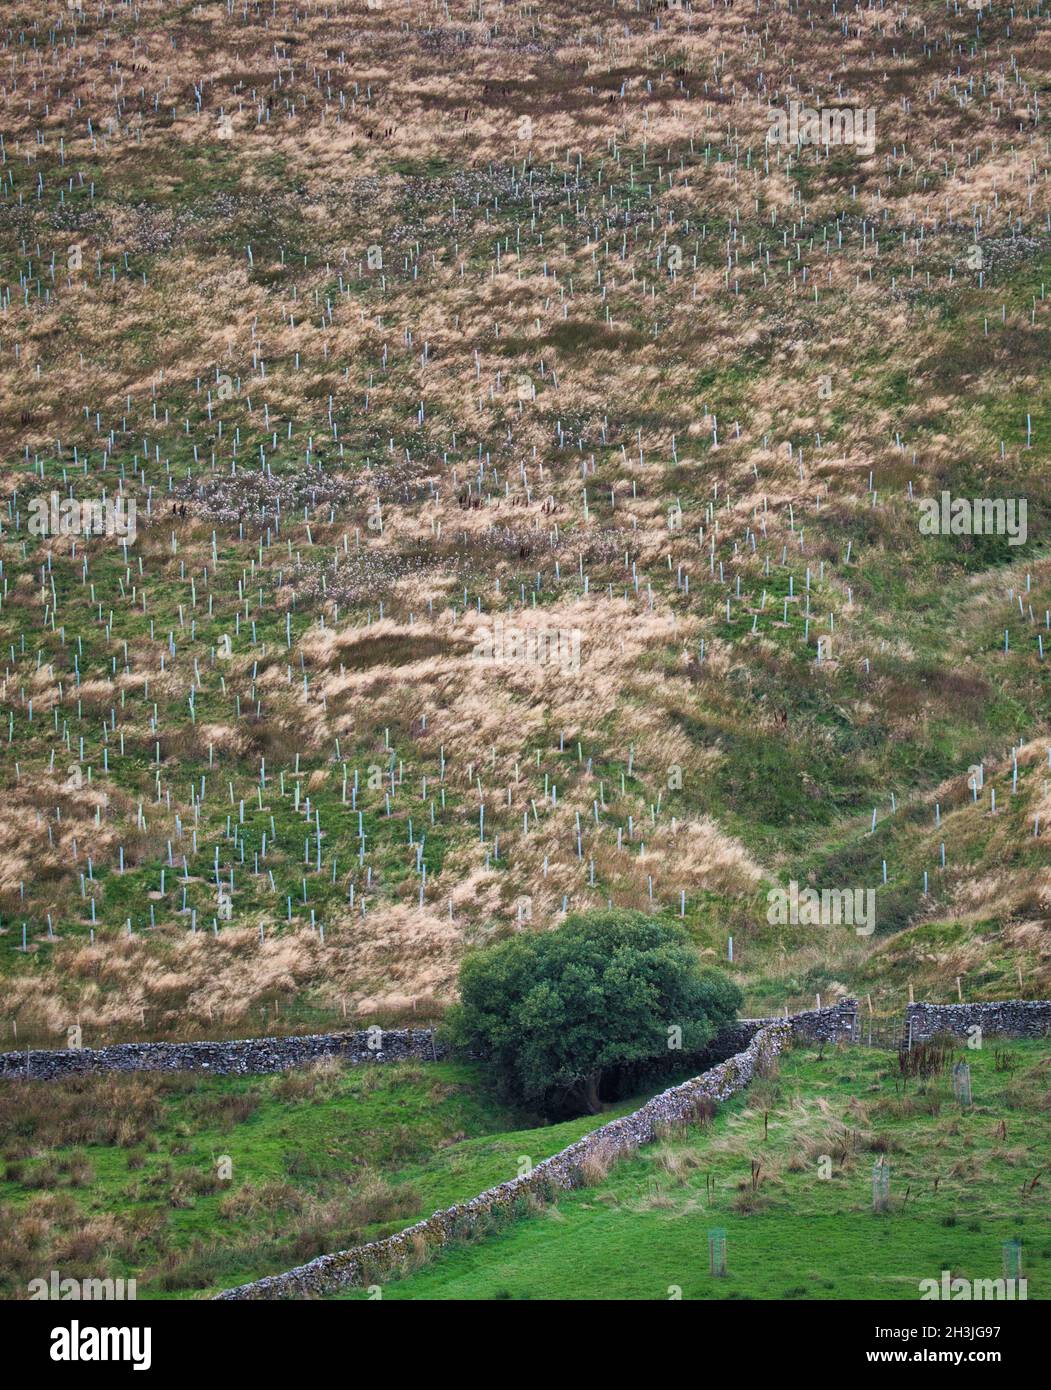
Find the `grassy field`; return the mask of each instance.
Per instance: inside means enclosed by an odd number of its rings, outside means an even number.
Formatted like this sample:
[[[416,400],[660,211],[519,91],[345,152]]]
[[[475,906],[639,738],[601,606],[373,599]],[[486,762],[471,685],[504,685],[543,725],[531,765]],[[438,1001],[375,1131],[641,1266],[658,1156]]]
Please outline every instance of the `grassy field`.
[[[862,1048],[795,1049],[783,1058],[779,1075],[759,1082],[719,1111],[709,1128],[670,1138],[613,1167],[604,1181],[563,1196],[549,1209],[474,1243],[452,1248],[428,1266],[383,1287],[382,1298],[429,1299],[904,1299],[918,1299],[921,1278],[1000,1278],[1003,1242],[1021,1238],[1029,1298],[1051,1298],[1051,1195],[1046,1168],[1051,1138],[1051,1052],[1044,1043],[1012,1043],[951,1054],[971,1066],[972,1106],[964,1108],[954,1098],[950,1072],[902,1081],[891,1054]],[[873,1211],[872,1170],[878,1160],[890,1165],[890,1208]],[[709,1271],[708,1232],[725,1230],[727,1274],[716,1278]],[[333,1297],[367,1298],[357,1290]]]
[[[426,1215],[518,1174],[523,1157],[537,1162],[595,1126],[593,1116],[550,1126],[507,1110],[487,1091],[481,1066],[440,1063],[350,1068],[323,1066],[269,1078],[203,1078],[199,1076],[87,1076],[51,1084],[6,1081],[0,1089],[0,1289],[5,1297],[25,1297],[26,1282],[57,1268],[66,1276],[137,1277],[140,1297],[190,1296],[274,1273],[318,1255],[395,1231]],[[610,1110],[611,1115],[636,1108],[638,1098]]]

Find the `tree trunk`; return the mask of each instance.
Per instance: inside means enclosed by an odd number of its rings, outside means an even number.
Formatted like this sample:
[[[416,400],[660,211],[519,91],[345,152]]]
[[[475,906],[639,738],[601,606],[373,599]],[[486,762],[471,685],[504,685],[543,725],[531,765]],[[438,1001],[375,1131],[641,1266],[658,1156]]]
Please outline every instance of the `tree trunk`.
[[[590,1114],[598,1114],[601,1110],[601,1103],[599,1097],[599,1085],[602,1073],[598,1071],[589,1075],[585,1082],[585,1101]]]

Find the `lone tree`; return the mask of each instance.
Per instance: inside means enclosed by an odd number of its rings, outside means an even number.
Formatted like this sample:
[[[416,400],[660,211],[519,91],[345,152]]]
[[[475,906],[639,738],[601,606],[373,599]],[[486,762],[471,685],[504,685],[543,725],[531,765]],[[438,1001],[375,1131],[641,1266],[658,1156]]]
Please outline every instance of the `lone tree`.
[[[467,956],[460,970],[461,1003],[452,1011],[449,1022],[453,1042],[493,1061],[502,1090],[513,1100],[548,1110],[568,1105],[578,1112],[598,1113],[602,1080],[613,1068],[675,1056],[669,1049],[678,1044],[684,1052],[700,1051],[735,1014],[741,1003],[741,992],[723,972],[701,969],[686,933],[639,913],[613,910],[573,915],[557,930],[522,934]]]

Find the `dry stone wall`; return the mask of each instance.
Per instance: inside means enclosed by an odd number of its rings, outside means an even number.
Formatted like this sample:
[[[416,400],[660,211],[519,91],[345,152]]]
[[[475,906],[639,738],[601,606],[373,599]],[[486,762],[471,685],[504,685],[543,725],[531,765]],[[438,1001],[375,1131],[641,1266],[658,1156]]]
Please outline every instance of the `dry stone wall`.
[[[67,1075],[96,1071],[200,1071],[215,1075],[272,1073],[307,1065],[322,1058],[334,1057],[350,1064],[439,1060],[448,1054],[432,1029],[374,1029],[353,1032],[212,1042],[119,1044],[99,1049],[34,1049],[0,1053],[0,1075],[51,1081]],[[834,1040],[849,1035],[849,1021],[856,1011],[856,1002],[850,998],[828,1008],[796,1014],[789,1020],[794,1035],[814,1040]],[[744,1048],[758,1030],[777,1019],[740,1020],[722,1033],[698,1060],[698,1066],[719,1060]]]
[[[216,1075],[278,1072],[307,1065],[322,1058],[334,1057],[351,1064],[414,1060],[438,1060],[447,1053],[431,1029],[409,1030],[390,1029],[288,1037],[270,1037],[222,1042],[119,1044],[99,1049],[38,1049],[0,1054],[0,1076],[16,1076],[21,1079],[52,1080],[68,1075],[93,1071],[199,1071]]]
[[[909,1004],[906,1009],[907,1036],[915,1043],[929,1039],[942,1032],[964,1037],[977,1025],[984,1035],[1023,1038],[1045,1037],[1051,1034],[1051,1001],[1008,1000],[971,1004],[940,1005],[924,1004]]]
[[[742,1019],[719,1036],[721,1042],[735,1036],[743,1041],[748,1041],[760,1029],[773,1023],[786,1022],[790,1025],[794,1039],[815,1042],[831,1042],[851,1040],[858,1008],[856,999],[847,997],[830,1006],[802,1012],[783,1018]]]

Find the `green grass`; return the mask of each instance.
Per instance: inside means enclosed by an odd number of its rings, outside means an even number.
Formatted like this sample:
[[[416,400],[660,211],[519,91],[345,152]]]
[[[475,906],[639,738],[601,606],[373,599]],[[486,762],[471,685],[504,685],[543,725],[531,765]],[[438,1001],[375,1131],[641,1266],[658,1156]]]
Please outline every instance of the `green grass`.
[[[798,1049],[783,1057],[778,1077],[761,1081],[721,1110],[710,1127],[664,1141],[615,1166],[601,1185],[575,1190],[544,1211],[474,1243],[455,1246],[416,1273],[383,1286],[384,1299],[668,1299],[676,1293],[687,1299],[917,1299],[920,1279],[940,1278],[942,1269],[970,1279],[1001,1277],[1003,1241],[1021,1237],[1029,1298],[1051,1297],[1051,1193],[1042,1178],[1028,1197],[1021,1192],[1043,1169],[1051,1136],[1051,1049],[1031,1041],[956,1053],[971,1066],[974,1104],[964,1111],[954,1099],[948,1073],[903,1088],[891,1054],[859,1048]],[[872,1211],[872,1167],[882,1153],[891,1166],[891,1205],[886,1214]],[[716,1227],[726,1231],[727,1276],[709,1274],[708,1232]],[[751,1160],[762,1163],[758,1193],[751,1193]],[[831,1156],[830,1178],[818,1176],[822,1153]],[[1007,1139],[998,1138],[999,1121],[1006,1123]],[[337,1297],[366,1298],[361,1290]]]
[[[57,1266],[70,1275],[83,1260],[86,1274],[110,1261],[111,1273],[139,1279],[139,1296],[191,1296],[276,1272],[325,1252],[391,1233],[434,1211],[517,1175],[522,1161],[545,1158],[596,1125],[594,1116],[547,1127],[507,1108],[491,1093],[478,1064],[437,1064],[307,1070],[276,1077],[87,1076],[50,1085],[7,1082],[0,1095],[4,1168],[0,1170],[0,1258],[7,1296],[16,1296],[28,1279]],[[36,1221],[48,1227],[29,1250],[19,1246]],[[609,1116],[628,1112],[642,1102],[636,1097],[610,1109]],[[226,1157],[233,1169],[228,1180],[218,1178],[216,1164]],[[113,1238],[96,1246],[93,1230],[113,1230]]]
[[[1045,1043],[988,1043],[984,1050],[955,1052],[971,1065],[974,1105],[965,1111],[954,1101],[948,1074],[902,1084],[892,1054],[859,1048],[796,1049],[782,1059],[780,1071],[721,1108],[711,1126],[675,1134],[614,1166],[602,1183],[568,1193],[546,1210],[445,1253],[408,1277],[384,1285],[384,1298],[670,1298],[678,1288],[683,1298],[915,1298],[921,1278],[999,1276],[1002,1242],[1021,1236],[1030,1298],[1051,1295],[1050,1190],[1038,1180],[1051,1137],[1051,1051]],[[395,1231],[509,1178],[597,1126],[595,1116],[538,1128],[497,1102],[476,1065],[443,1063],[363,1069],[323,1069],[262,1078],[91,1076],[47,1086],[8,1082],[0,1095],[5,1180],[0,1182],[0,1243],[8,1298],[48,1271],[137,1278],[139,1298],[199,1297]],[[871,1211],[871,1166],[882,1154],[891,1165],[891,1211]],[[708,1230],[726,1230],[729,1273],[718,1279],[708,1274]],[[215,1164],[227,1155],[233,1167],[229,1181],[217,1180]],[[638,1097],[606,1110],[605,1120],[636,1108]],[[751,1161],[761,1163],[757,1192],[752,1192]],[[822,1154],[830,1156],[829,1177],[819,1176]]]

